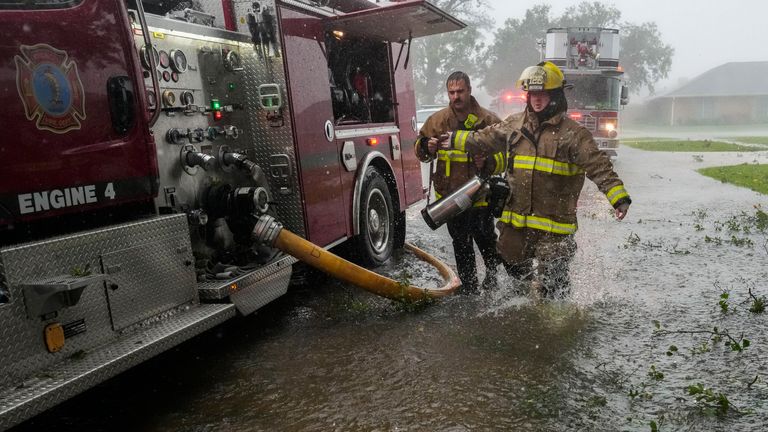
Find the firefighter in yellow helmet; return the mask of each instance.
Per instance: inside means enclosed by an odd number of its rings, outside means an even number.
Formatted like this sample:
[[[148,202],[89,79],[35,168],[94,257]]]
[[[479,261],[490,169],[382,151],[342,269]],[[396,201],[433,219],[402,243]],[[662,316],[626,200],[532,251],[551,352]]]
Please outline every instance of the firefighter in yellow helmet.
[[[497,152],[486,161],[481,157],[472,159],[465,151],[437,148],[438,136],[451,131],[462,130],[477,130],[501,121],[494,113],[480,106],[471,93],[470,79],[465,72],[457,71],[449,75],[446,81],[446,88],[450,102],[449,106],[431,115],[422,126],[414,148],[417,156],[422,162],[436,162],[436,167],[429,177],[434,186],[436,199],[452,193],[486,166],[488,171],[484,174],[499,174],[503,169],[503,153]],[[465,293],[478,292],[478,283],[474,247],[475,242],[485,263],[486,273],[482,286],[487,288],[496,286],[496,270],[500,262],[495,246],[497,240],[493,224],[493,219],[484,196],[476,200],[472,208],[456,216],[447,222],[448,232],[452,239],[458,274],[462,284],[461,291]]]
[[[475,132],[459,130],[440,142],[440,148],[466,151],[471,155],[487,155],[503,150],[508,157],[506,175],[511,192],[497,225],[500,232],[497,248],[510,275],[521,280],[533,280],[544,296],[554,296],[568,293],[570,289],[569,264],[576,251],[575,233],[577,229],[576,207],[585,177],[594,182],[614,209],[616,218],[620,220],[626,216],[631,200],[621,180],[616,173],[608,156],[599,150],[590,132],[581,125],[566,116],[567,103],[564,91],[564,76],[558,67],[549,61],[525,69],[516,84],[528,93],[526,111],[511,115],[501,123]],[[532,267],[535,258],[538,267]]]

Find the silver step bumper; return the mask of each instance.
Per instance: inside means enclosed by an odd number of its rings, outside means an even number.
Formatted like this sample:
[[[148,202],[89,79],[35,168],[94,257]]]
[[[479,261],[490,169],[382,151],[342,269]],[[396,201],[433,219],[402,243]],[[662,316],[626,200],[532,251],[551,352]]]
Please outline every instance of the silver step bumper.
[[[0,429],[4,430],[72,397],[148,359],[173,347],[186,340],[237,315],[233,304],[193,304],[186,310],[182,307],[177,314],[139,331],[131,333],[121,340],[80,353],[35,374],[15,388],[0,390]]]

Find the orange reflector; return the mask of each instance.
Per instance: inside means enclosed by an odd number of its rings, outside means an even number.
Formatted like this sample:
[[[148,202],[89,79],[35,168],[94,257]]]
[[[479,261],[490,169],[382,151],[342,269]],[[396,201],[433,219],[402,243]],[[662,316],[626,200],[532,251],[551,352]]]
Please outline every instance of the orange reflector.
[[[44,331],[44,335],[46,346],[49,352],[54,353],[59,351],[63,348],[65,340],[63,326],[59,323],[53,323],[46,326]]]
[[[229,287],[231,293],[237,292],[239,288],[237,283],[231,283]]]
[[[371,146],[376,146],[379,142],[378,138],[372,137],[374,138],[368,138],[367,140],[367,144]]]

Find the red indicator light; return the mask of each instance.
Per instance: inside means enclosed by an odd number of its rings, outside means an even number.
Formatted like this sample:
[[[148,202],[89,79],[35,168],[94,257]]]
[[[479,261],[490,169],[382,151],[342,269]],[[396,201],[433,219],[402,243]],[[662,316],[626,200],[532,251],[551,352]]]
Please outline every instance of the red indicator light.
[[[511,101],[513,99],[513,95],[511,94],[507,94],[506,93],[505,98],[507,101]]]
[[[568,114],[571,119],[578,120],[582,118],[582,114],[579,112],[572,112]]]
[[[213,119],[217,121],[222,119],[223,115],[221,111],[214,111],[213,114]]]
[[[379,142],[378,138],[372,137],[374,138],[368,138],[367,140],[367,144],[371,146],[375,146],[378,145]]]

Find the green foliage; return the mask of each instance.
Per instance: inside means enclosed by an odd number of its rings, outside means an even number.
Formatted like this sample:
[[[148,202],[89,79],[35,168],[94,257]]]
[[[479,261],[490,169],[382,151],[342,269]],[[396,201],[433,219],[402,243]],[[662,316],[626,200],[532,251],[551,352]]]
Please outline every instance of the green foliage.
[[[765,304],[766,300],[765,297],[753,297],[752,303],[749,309],[750,312],[755,313],[763,313],[765,310]]]
[[[677,351],[678,353],[678,347],[674,345],[670,345],[666,353],[667,356],[673,356]]]
[[[470,76],[473,86],[480,82],[485,67],[483,53],[485,47],[482,41],[482,30],[490,28],[492,21],[488,14],[489,6],[485,0],[431,0],[432,3],[468,24],[467,29],[420,38],[414,40],[409,66],[413,68],[417,103],[421,105],[446,101],[445,79],[452,71],[461,70]]]
[[[577,5],[568,7],[564,12],[562,16],[552,23],[558,27],[581,27],[585,26],[602,27],[620,27],[621,12],[612,4],[607,5],[597,1],[583,1]]]
[[[507,19],[502,27],[495,32],[494,41],[485,52],[484,56],[489,63],[486,69],[482,85],[491,94],[496,94],[514,87],[515,82],[525,67],[536,64],[540,61],[540,54],[537,47],[537,40],[544,38],[547,29],[554,26],[549,16],[552,7],[543,3],[527,9],[522,19],[514,18]]]
[[[648,375],[650,377],[655,381],[659,381],[663,380],[664,376],[664,374],[656,369],[655,365],[651,365]]]
[[[87,263],[86,265],[82,267],[78,266],[75,266],[70,269],[70,275],[76,277],[83,277],[88,276],[92,274],[90,267],[90,263]]]
[[[768,164],[745,164],[740,165],[703,168],[697,171],[706,176],[711,177],[724,183],[731,183],[735,185],[744,187],[763,194],[768,194]],[[759,212],[763,213],[760,217],[766,219],[761,219],[762,226],[764,231],[766,226],[768,217],[760,209]]]
[[[406,271],[402,271],[396,280],[401,290],[399,298],[394,303],[397,309],[404,312],[417,312],[422,310],[435,303],[437,301],[424,294],[423,298],[417,299],[412,299],[406,296],[406,290],[411,284],[411,274]]]
[[[711,352],[711,349],[708,341],[703,341],[702,343],[697,346],[692,347],[691,350],[691,354],[696,355]]]
[[[754,147],[718,141],[706,140],[664,140],[663,139],[654,141],[648,140],[623,140],[622,143],[634,148],[649,151],[676,152],[715,152],[734,151],[745,152],[762,150],[762,149]]]
[[[727,414],[731,408],[731,404],[726,395],[722,393],[716,392],[711,389],[706,387],[699,383],[698,384],[686,386],[685,391],[689,396],[693,396],[696,401],[706,413],[719,416],[723,416]]]
[[[668,45],[662,42],[660,33],[654,23],[643,23],[639,25],[621,22],[621,11],[613,5],[595,1],[583,1],[577,5],[568,7],[559,18],[550,16],[551,6],[545,3],[536,5],[526,10],[523,18],[509,18],[495,34],[494,41],[485,52],[489,64],[487,68],[483,85],[490,94],[497,94],[512,87],[524,68],[539,62],[540,58],[537,42],[545,37],[546,30],[554,27],[583,26],[619,28],[621,34],[622,56],[621,63],[625,69],[631,91],[638,92],[646,86],[652,92],[654,83],[668,75],[674,50]]]
[[[624,67],[628,84],[631,91],[638,92],[643,88],[647,88],[653,95],[655,88],[655,83],[667,77],[671,68],[674,49],[664,42],[655,22],[646,22],[639,24],[626,23],[621,26],[622,37],[621,42],[622,49],[621,58],[621,63]]]
[[[639,388],[637,388],[633,385],[631,385],[627,395],[633,400],[637,399],[644,400],[649,400],[653,398],[652,394],[646,390],[647,386],[645,383],[641,383]]]
[[[768,137],[764,136],[749,136],[745,137],[732,137],[727,139],[732,141],[736,141],[744,143],[755,144],[768,145]]]
[[[724,292],[720,295],[720,299],[718,302],[719,307],[720,306],[721,310],[723,313],[727,313],[729,308],[728,300],[729,296],[729,293],[725,292]]]

